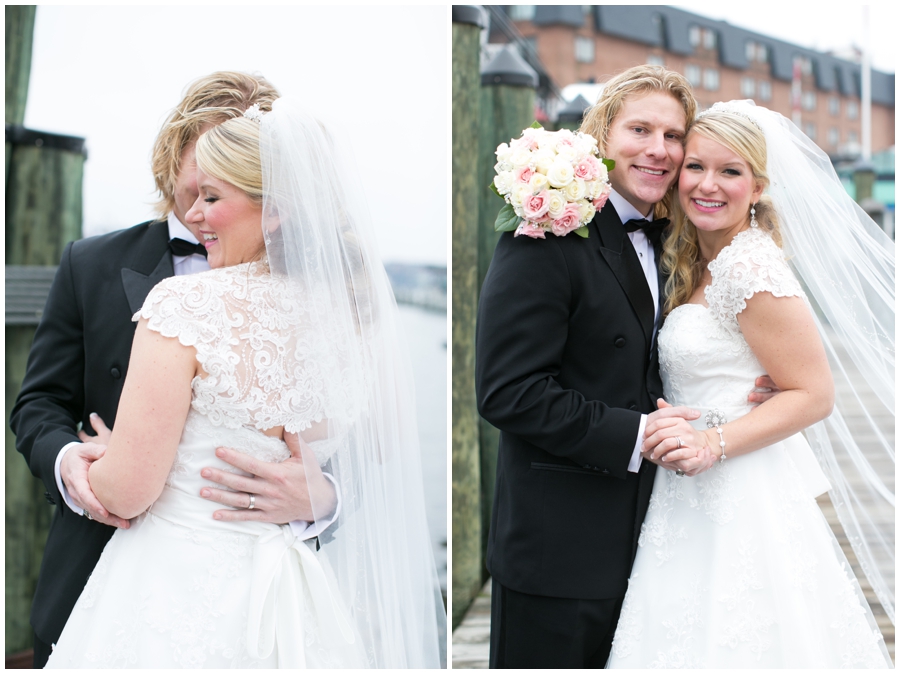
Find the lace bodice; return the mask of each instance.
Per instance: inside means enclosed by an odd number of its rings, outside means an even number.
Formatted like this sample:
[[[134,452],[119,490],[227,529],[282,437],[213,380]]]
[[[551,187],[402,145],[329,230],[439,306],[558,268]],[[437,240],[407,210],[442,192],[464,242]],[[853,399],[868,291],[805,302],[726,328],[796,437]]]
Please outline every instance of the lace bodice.
[[[266,262],[255,262],[189,275],[167,278],[153,288],[133,320],[148,319],[148,328],[197,349],[197,359],[206,376],[196,376],[192,382],[192,408],[215,425],[233,429],[244,426],[263,430],[281,425],[289,432],[300,432],[333,414],[334,386],[326,373],[337,372],[333,355],[318,347],[325,336],[309,325],[303,293],[289,292],[288,281],[272,276]]]
[[[734,413],[747,411],[747,397],[754,387],[755,379],[765,373],[740,331],[737,317],[746,307],[746,302],[756,293],[769,292],[778,297],[804,296],[801,286],[790,269],[781,250],[767,233],[754,227],[739,233],[709,265],[712,281],[705,291],[708,307],[696,304],[685,304],[674,309],[667,318],[659,334],[660,365],[666,400],[676,405],[684,404],[706,409],[731,409]]]

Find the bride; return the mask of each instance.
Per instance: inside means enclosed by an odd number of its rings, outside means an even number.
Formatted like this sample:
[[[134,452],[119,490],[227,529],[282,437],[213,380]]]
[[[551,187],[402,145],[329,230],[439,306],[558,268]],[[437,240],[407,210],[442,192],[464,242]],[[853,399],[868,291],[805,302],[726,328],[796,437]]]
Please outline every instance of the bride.
[[[107,453],[90,467],[91,488],[109,511],[135,521],[114,534],[83,592],[48,662],[48,667],[292,667],[440,667],[445,616],[425,521],[411,378],[397,325],[396,306],[383,268],[376,256],[356,174],[331,130],[287,99],[279,99],[267,115],[255,108],[206,132],[196,144],[199,197],[187,217],[206,221],[203,230],[211,271],[167,279],[153,289],[140,312],[127,379]],[[303,542],[290,527],[254,521],[230,522],[213,519],[214,504],[200,497],[202,466],[230,467],[214,458],[217,446],[240,446],[257,461],[280,462],[299,446],[311,487],[326,466],[340,488],[340,503],[326,497],[312,503],[318,521],[338,516],[331,536]]]
[[[667,274],[667,319],[659,333],[660,362],[666,402],[701,409],[701,419],[693,424],[677,418],[647,425],[644,448],[650,459],[677,462],[707,444],[720,459],[710,470],[695,477],[658,470],[614,641],[609,667],[817,667],[892,668],[890,657],[860,587],[814,498],[828,489],[843,524],[880,602],[893,622],[893,483],[885,484],[861,452],[843,420],[848,411],[859,415],[893,467],[893,450],[859,400],[839,397],[836,404],[832,377],[847,377],[845,350],[873,390],[867,405],[883,404],[893,419],[893,243],[847,198],[826,156],[782,116],[744,101],[718,104],[700,116],[689,131],[678,187],[678,206],[662,257]],[[754,409],[744,404],[756,376],[767,371],[782,391]],[[828,323],[818,319],[809,304],[814,303]]]

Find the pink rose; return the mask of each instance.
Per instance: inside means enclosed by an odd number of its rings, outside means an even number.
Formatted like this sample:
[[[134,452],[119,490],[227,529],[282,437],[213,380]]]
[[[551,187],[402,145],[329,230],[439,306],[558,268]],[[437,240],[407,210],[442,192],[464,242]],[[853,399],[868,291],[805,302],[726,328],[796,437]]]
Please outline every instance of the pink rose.
[[[536,150],[538,146],[537,140],[532,135],[525,135],[519,138],[511,140],[510,147],[514,149]]]
[[[580,214],[580,210],[577,204],[569,203],[566,206],[561,216],[552,221],[551,230],[556,236],[565,236],[565,235],[581,226]]]
[[[597,211],[601,210],[607,201],[608,197],[608,192],[605,192],[600,196],[596,198],[592,201],[593,205]]]
[[[578,163],[574,168],[575,177],[579,178],[585,181],[591,180],[594,176],[594,167],[590,161],[591,157],[586,157]]]
[[[539,226],[535,224],[523,221],[516,230],[514,236],[524,235],[533,238],[546,239],[545,234],[543,229]]]
[[[549,195],[546,189],[538,194],[530,196],[524,199],[522,204],[525,215],[528,220],[537,220],[543,217],[549,209]]]
[[[526,184],[530,182],[531,178],[534,174],[534,170],[528,166],[524,166],[514,172],[514,178],[516,182]]]

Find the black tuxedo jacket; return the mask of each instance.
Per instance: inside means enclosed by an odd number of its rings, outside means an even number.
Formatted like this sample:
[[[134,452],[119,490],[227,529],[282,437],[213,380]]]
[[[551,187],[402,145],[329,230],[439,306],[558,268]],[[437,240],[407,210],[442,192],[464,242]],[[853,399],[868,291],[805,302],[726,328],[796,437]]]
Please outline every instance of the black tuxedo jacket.
[[[168,248],[168,227],[165,221],[140,224],[136,227],[70,243],[64,251],[30,354],[25,378],[9,422],[17,438],[17,448],[28,462],[32,473],[43,481],[49,498],[56,506],[48,537],[31,614],[31,622],[39,638],[49,645],[56,642],[74,605],[114,529],[73,513],[63,501],[54,478],[54,465],[60,449],[69,442],[77,441],[76,429],[79,422],[93,434],[88,415],[94,411],[112,428],[129,361],[135,326],[131,319],[155,284],[173,274],[173,260]]]
[[[663,392],[653,340],[654,304],[637,256],[612,203],[607,203],[590,224],[588,240],[573,234],[536,240],[507,233],[500,238],[482,289],[476,333],[476,383],[479,412],[501,431],[494,501],[487,553],[487,569],[504,586],[523,593],[565,598],[600,599],[624,596],[656,468],[645,460],[638,474],[626,472],[637,438],[641,414],[653,411]]]

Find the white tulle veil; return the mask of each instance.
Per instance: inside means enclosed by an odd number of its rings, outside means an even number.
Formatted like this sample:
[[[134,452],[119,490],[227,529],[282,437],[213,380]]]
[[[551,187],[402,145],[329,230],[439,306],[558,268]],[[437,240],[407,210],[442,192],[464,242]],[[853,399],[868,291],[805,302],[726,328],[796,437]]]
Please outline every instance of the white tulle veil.
[[[352,156],[341,144],[336,131],[292,101],[282,98],[259,121],[264,194],[263,213],[268,259],[273,274],[287,277],[291,291],[302,297],[308,322],[304,336],[306,354],[313,343],[318,376],[323,383],[328,431],[324,443],[331,453],[326,467],[340,488],[340,516],[318,541],[334,572],[343,603],[367,666],[383,668],[433,668],[445,661],[445,614],[426,522],[411,368],[398,325],[397,308],[384,268],[376,253],[368,211]],[[311,391],[297,390],[292,394],[301,398]],[[316,513],[316,519],[325,519],[331,513]]]
[[[785,117],[747,100],[716,104],[711,110],[741,114],[757,124],[765,135],[768,158],[769,192],[781,223],[785,254],[814,308],[817,326],[828,356],[836,388],[835,410],[830,417],[804,431],[819,463],[832,485],[829,496],[861,567],[890,620],[894,623],[895,463],[893,443],[895,407],[894,383],[895,279],[894,241],[848,196],[826,154]]]

